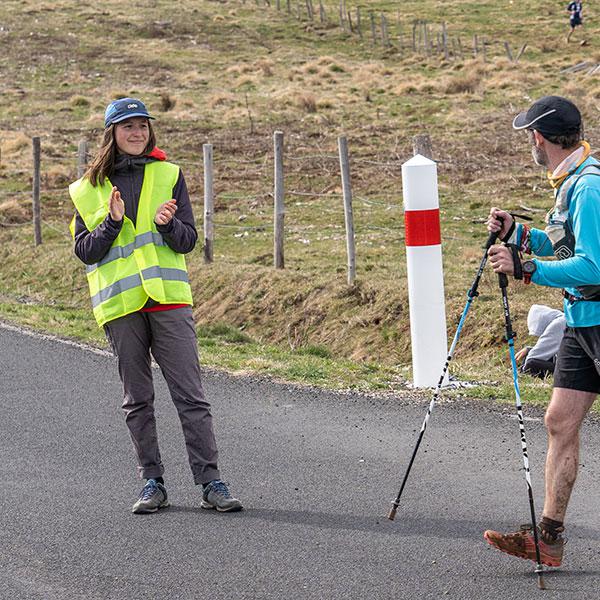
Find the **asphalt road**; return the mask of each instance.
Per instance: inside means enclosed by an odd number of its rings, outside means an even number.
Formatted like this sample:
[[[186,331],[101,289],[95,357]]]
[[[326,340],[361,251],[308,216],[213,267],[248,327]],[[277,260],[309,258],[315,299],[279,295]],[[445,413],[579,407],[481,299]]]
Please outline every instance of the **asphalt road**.
[[[1,463],[0,598],[13,600],[128,599],[352,599],[457,598],[461,599],[600,598],[600,425],[587,421],[582,436],[582,467],[570,509],[565,566],[547,573],[548,592],[538,592],[532,564],[490,549],[481,537],[485,528],[508,529],[530,520],[517,423],[511,410],[446,402],[437,404],[394,523],[385,518],[413,448],[428,402],[329,393],[207,371],[204,384],[213,408],[223,476],[246,505],[246,511],[227,515],[199,509],[200,492],[192,483],[178,420],[158,370],[156,376],[159,435],[172,507],[153,515],[134,515],[129,511],[140,489],[128,435],[120,410],[120,386],[113,357],[0,326],[0,451]],[[526,411],[526,426],[538,512],[541,508],[545,436],[540,416]]]

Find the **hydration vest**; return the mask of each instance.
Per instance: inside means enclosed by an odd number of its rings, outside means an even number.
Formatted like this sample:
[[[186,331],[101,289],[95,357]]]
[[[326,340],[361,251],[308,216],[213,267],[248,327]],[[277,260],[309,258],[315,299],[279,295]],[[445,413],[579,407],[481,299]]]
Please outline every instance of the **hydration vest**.
[[[546,216],[546,226],[545,231],[553,246],[553,252],[557,259],[562,260],[573,257],[575,253],[575,236],[569,220],[569,206],[576,182],[584,175],[591,175],[600,176],[600,164],[589,164],[582,171],[569,177],[557,191],[555,204],[553,208]],[[585,285],[576,288],[582,297],[575,297],[564,291],[565,296],[571,301],[586,300],[600,301],[600,285]]]

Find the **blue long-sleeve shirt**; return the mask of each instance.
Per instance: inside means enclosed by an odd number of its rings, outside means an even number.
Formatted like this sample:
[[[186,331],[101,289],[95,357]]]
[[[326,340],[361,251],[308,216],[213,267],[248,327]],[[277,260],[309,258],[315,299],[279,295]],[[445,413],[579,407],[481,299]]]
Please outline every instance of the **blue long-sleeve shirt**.
[[[574,256],[561,260],[548,261],[534,259],[537,268],[532,277],[532,282],[541,285],[565,289],[569,293],[575,296],[581,296],[576,287],[587,285],[600,285],[600,176],[585,173],[573,185],[568,211],[568,220],[575,238]],[[571,327],[584,327],[600,325],[600,301],[579,301],[572,303],[565,299],[564,310],[567,325]],[[545,231],[531,228],[530,241],[532,254],[542,257],[553,256],[552,244]],[[590,156],[570,177],[582,171],[587,165],[600,163]]]

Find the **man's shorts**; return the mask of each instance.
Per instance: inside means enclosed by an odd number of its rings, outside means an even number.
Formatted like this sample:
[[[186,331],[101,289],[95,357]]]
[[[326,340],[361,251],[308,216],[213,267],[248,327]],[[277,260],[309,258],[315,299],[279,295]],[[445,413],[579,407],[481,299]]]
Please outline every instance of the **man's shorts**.
[[[554,372],[554,387],[596,393],[600,393],[600,326],[574,328],[567,327],[556,358],[556,364]]]
[[[571,16],[570,19],[570,23],[571,27],[574,27],[582,24],[582,20],[581,17],[577,16]]]

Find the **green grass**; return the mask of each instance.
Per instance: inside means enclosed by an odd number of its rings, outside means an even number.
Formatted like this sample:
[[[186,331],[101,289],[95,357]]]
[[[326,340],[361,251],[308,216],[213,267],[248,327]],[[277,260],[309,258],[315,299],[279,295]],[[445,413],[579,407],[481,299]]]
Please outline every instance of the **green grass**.
[[[133,14],[115,0],[95,6],[67,1],[4,0],[0,26],[1,107],[0,114],[0,318],[98,344],[105,342],[92,321],[83,269],[73,256],[67,227],[73,212],[65,186],[76,177],[77,143],[85,137],[94,153],[106,103],[120,95],[140,95],[155,115],[159,145],[183,167],[200,229],[202,212],[202,144],[215,145],[215,264],[204,265],[200,246],[189,257],[202,359],[207,366],[264,374],[315,385],[404,392],[410,376],[410,351],[400,167],[412,154],[412,135],[430,133],[439,175],[448,334],[451,340],[480,257],[485,234],[483,222],[491,204],[532,214],[538,227],[552,198],[541,173],[532,166],[526,142],[509,128],[514,113],[539,94],[558,93],[572,97],[582,106],[592,144],[598,133],[597,107],[600,90],[596,76],[560,74],[560,69],[584,60],[600,62],[597,24],[586,23],[587,47],[564,43],[568,20],[563,6],[540,1],[475,3],[456,0],[403,5],[401,14],[387,2],[361,2],[364,39],[343,32],[337,23],[338,2],[325,1],[329,23],[310,22],[268,6],[251,2],[183,0],[174,12],[166,0],[147,1]],[[495,384],[451,393],[512,401],[510,370],[506,361],[501,305],[495,278],[486,272],[451,367],[461,377]],[[278,128],[285,132],[286,242],[284,271],[272,269],[272,133]],[[357,284],[347,288],[343,211],[336,138],[344,133],[349,140],[357,250]],[[410,48],[413,20],[426,19],[435,33],[446,22],[449,39],[460,37],[466,54],[446,62],[441,55],[414,54]],[[42,138],[42,204],[44,245],[32,247],[30,191],[32,167],[30,137]],[[532,302],[560,305],[557,292],[511,284],[510,295],[518,345],[526,343],[526,313]],[[393,47],[387,50],[370,41],[369,11],[386,11]],[[543,403],[549,391],[546,383],[524,382],[524,396]],[[487,62],[469,55],[474,34],[488,41]],[[529,47],[517,64],[507,61],[502,42],[508,41],[514,53],[526,41]],[[405,43],[398,47],[398,25]]]

